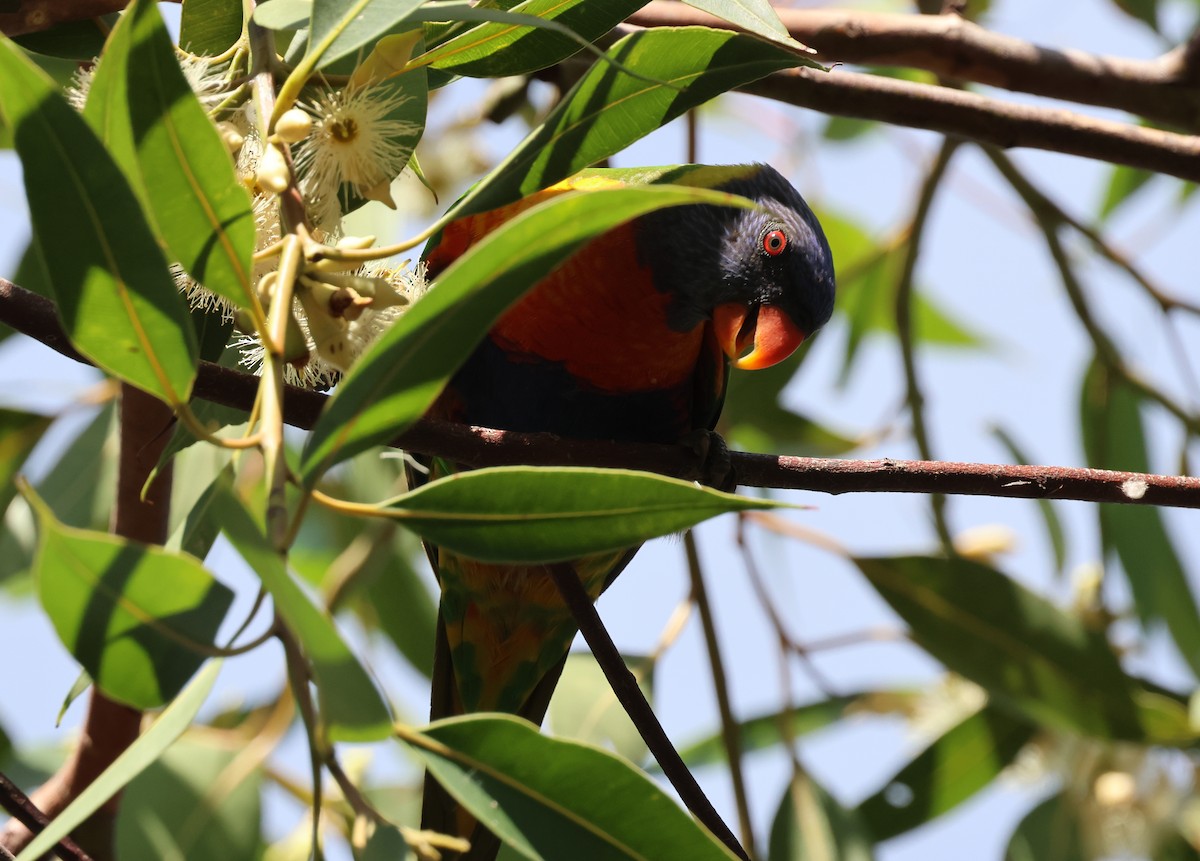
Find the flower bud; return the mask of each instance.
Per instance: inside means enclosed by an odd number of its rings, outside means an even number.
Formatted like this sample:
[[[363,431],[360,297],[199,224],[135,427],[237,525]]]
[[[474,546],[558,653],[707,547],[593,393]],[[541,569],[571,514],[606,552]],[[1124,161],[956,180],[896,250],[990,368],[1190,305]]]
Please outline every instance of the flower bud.
[[[276,138],[286,143],[297,143],[308,136],[312,128],[312,119],[309,114],[298,108],[291,108],[283,113],[275,124],[274,131]]]

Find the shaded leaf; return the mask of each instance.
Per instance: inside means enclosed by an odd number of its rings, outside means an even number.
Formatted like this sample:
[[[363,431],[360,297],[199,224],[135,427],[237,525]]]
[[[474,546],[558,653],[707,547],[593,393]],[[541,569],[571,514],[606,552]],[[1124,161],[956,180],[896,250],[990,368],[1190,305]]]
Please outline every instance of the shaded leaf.
[[[267,29],[278,30],[296,30],[306,27],[311,19],[313,4],[313,0],[269,0],[257,5],[254,11],[253,19],[256,24]]]
[[[692,108],[721,93],[775,71],[811,62],[749,36],[700,28],[671,28],[641,31],[624,37],[606,52],[607,56],[648,79],[635,78],[606,62],[596,62],[539,126],[498,166],[457,204],[453,214],[460,216],[498,207],[552,184],[614,154]]]
[[[549,719],[555,735],[611,750],[628,761],[638,763],[645,759],[648,751],[646,744],[621,705],[595,658],[589,653],[571,653],[568,659],[549,706]],[[647,656],[623,655],[624,663],[637,678],[640,689],[648,702],[653,703],[653,664]]]
[[[1186,574],[1158,509],[1151,505],[1097,505],[1102,539],[1106,551],[1115,552],[1125,572],[1141,622],[1148,627],[1164,622],[1186,663],[1200,677],[1200,613]],[[1084,377],[1081,410],[1081,430],[1089,467],[1151,473],[1139,394],[1123,381],[1109,374],[1098,360],[1093,362]]]
[[[1055,568],[1059,576],[1064,573],[1067,555],[1066,536],[1054,505],[1049,499],[1041,498],[1036,500],[1047,535],[1053,552]],[[1014,438],[1003,429],[998,427],[993,429],[993,433],[1008,451],[1017,464],[1028,464],[1032,462],[1027,455],[1018,445]]]
[[[220,660],[209,662],[180,694],[134,742],[36,836],[17,857],[17,861],[35,861],[51,850],[60,839],[71,832],[140,773],[156,761],[190,725],[210,692],[222,665]]]
[[[194,54],[208,56],[221,54],[241,36],[243,4],[240,0],[186,0],[182,6],[179,41],[180,47]]]
[[[352,53],[400,24],[421,4],[421,0],[332,0],[313,0],[310,30],[310,53],[321,48],[323,42],[327,42],[317,68],[323,68]]]
[[[14,42],[26,50],[38,54],[81,62],[91,61],[102,52],[108,30],[115,24],[118,15],[113,14],[77,21],[64,21],[48,29],[24,34],[15,38]]]
[[[34,572],[40,602],[64,645],[109,698],[143,709],[158,707],[176,695],[203,662],[232,601],[232,592],[210,575],[196,559],[114,536],[63,526],[43,503],[29,491],[27,497],[39,518],[39,542]]]
[[[1158,16],[1158,0],[1112,0],[1116,6],[1130,16],[1142,22],[1157,33],[1159,29]]]
[[[427,587],[410,562],[413,548],[407,547],[403,535],[388,524],[379,524],[394,535],[372,543],[372,549],[356,577],[362,595],[356,603],[358,615],[372,621],[387,636],[414,668],[427,677],[431,676],[436,628],[436,605]]]
[[[686,858],[692,861],[733,857],[638,769],[613,755],[584,745],[543,736],[533,724],[508,716],[468,716],[436,722],[422,731],[398,727],[398,734],[453,797],[502,840],[530,859],[649,859]]]
[[[954,725],[884,783],[881,789],[860,804],[858,813],[876,841],[883,841],[916,828],[949,811],[992,782],[1036,734],[1037,728],[1026,721],[1017,719],[998,709],[988,706]]]
[[[261,769],[248,770],[238,761],[244,752],[238,747],[219,746],[184,738],[167,750],[164,755],[131,781],[122,794],[116,826],[116,856],[124,861],[153,861],[170,858],[220,859],[224,861],[254,861],[261,856],[261,814],[260,803]]]
[[[1057,794],[1040,803],[1020,822],[1010,839],[1005,851],[1004,861],[1086,861],[1089,857],[1083,850],[1083,829],[1074,806],[1065,794]]]
[[[858,816],[844,807],[808,775],[799,773],[794,775],[780,803],[770,831],[768,850],[768,861],[870,861],[874,858],[871,838]]]
[[[740,29],[774,43],[785,46],[794,51],[808,53],[807,47],[793,39],[768,0],[685,0],[687,4],[736,25]]]
[[[214,507],[223,530],[238,552],[258,575],[274,602],[277,610],[301,644],[310,663],[319,703],[320,715],[329,739],[336,741],[372,741],[387,737],[392,729],[390,712],[370,677],[343,639],[329,616],[315,606],[287,571],[283,557],[273,550],[259,526],[226,483],[219,493]]]
[[[904,691],[880,691],[849,694],[798,706],[783,711],[756,716],[738,724],[741,748],[745,754],[783,744],[789,738],[796,738],[829,727],[854,714],[863,713],[889,713],[906,708],[917,695]],[[679,751],[685,763],[692,768],[726,762],[725,751],[721,734],[716,733],[683,747]]]
[[[120,19],[98,68],[85,112],[136,186],[143,188],[155,224],[171,257],[197,282],[243,309],[256,304],[251,265],[256,229],[247,192],[237,178],[227,149],[184,77],[155,2],[136,0]]]
[[[52,422],[51,418],[36,414],[0,407],[0,516],[5,511],[15,495],[16,489],[13,479],[38,441]]]
[[[646,540],[686,529],[701,521],[723,513],[777,507],[780,503],[719,492],[690,482],[641,472],[590,468],[543,468],[518,466],[489,468],[454,474],[422,486],[387,503],[387,515],[434,544],[472,558],[492,562],[549,563],[636,545]]]
[[[1036,722],[1103,738],[1141,740],[1159,731],[1157,717],[1141,713],[1135,682],[1125,675],[1105,636],[994,569],[969,560],[922,557],[858,558],[855,562],[880,594],[911,627],[913,640],[944,665],[987,689],[998,700],[1016,707]]]
[[[330,466],[372,446],[386,443],[424,414],[451,375],[468,356],[498,316],[538,280],[591,237],[632,218],[663,206],[705,202],[729,205],[752,205],[744,199],[703,189],[672,186],[647,186],[558,194],[516,216],[481,240],[439,276],[437,287],[421,298],[380,338],[345,377],[314,427],[303,453],[302,477],[309,486]]]
[[[90,129],[60,95],[54,83],[33,67],[6,38],[0,40],[0,112],[15,131],[15,146],[21,158],[34,235],[49,275],[65,327],[75,347],[101,368],[173,405],[187,402],[196,371],[196,345],[184,304],[144,215],[122,172]]]

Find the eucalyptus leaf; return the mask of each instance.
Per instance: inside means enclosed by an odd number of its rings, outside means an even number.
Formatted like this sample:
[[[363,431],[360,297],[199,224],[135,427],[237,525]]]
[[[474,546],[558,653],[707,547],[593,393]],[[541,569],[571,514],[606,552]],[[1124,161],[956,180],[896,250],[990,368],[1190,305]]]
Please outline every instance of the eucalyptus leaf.
[[[858,813],[876,841],[886,840],[916,828],[949,811],[988,785],[1009,765],[1038,731],[1036,726],[991,706],[986,707],[955,724],[884,782],[881,789],[860,804]]]
[[[61,641],[108,697],[141,709],[157,707],[172,699],[193,675],[214,646],[216,634],[232,602],[232,592],[210,575],[195,558],[101,533],[63,526],[30,490],[25,494],[39,518],[39,542],[34,571],[39,599]]]
[[[782,45],[796,51],[811,53],[810,49],[793,39],[768,0],[685,0],[687,4],[736,25],[747,32],[774,43]]]
[[[356,51],[401,23],[421,4],[421,0],[313,0],[310,30],[310,53],[321,52],[318,68],[323,68]]]
[[[686,27],[640,31],[624,37],[606,52],[606,57],[637,73],[636,78],[607,62],[596,62],[546,118],[515,150],[455,206],[455,217],[501,206],[554,183],[621,150],[637,140],[719,94],[787,67],[816,64],[749,36],[704,28]]]
[[[1066,535],[1053,502],[1048,499],[1041,498],[1036,500],[1053,554],[1055,568],[1059,575],[1063,574],[1067,556]],[[1027,464],[1032,462],[1010,434],[1001,428],[996,428],[992,431],[1018,464]]]
[[[72,110],[49,79],[34,67],[7,38],[0,38],[0,113],[15,130],[15,145],[22,162],[35,240],[39,244],[66,329],[76,348],[103,369],[171,404],[187,403],[196,372],[197,349],[185,306],[145,216],[124,175],[86,123]]]
[[[1004,855],[1004,861],[1088,861],[1091,856],[1084,851],[1084,830],[1077,807],[1066,792],[1049,797],[1034,807],[1018,825],[1011,836]]]
[[[1139,618],[1145,627],[1164,622],[1183,658],[1200,678],[1200,613],[1188,577],[1157,507],[1142,505],[1097,505],[1103,546],[1118,557],[1131,589]],[[1089,467],[1152,473],[1141,412],[1141,396],[1126,382],[1108,372],[1099,360],[1094,360],[1083,381],[1080,426]]]
[[[211,690],[222,665],[220,660],[209,662],[146,730],[123,752],[33,839],[17,857],[17,861],[35,861],[50,851],[62,838],[70,833],[139,774],[157,760],[184,732],[192,723]]]
[[[259,577],[274,601],[277,610],[301,644],[310,663],[319,703],[320,717],[329,739],[336,741],[372,741],[387,737],[392,729],[390,712],[371,678],[345,642],[330,617],[315,606],[288,573],[284,560],[270,545],[258,524],[225,481],[214,503],[217,518],[230,541]]]
[[[51,417],[0,407],[0,517],[15,496],[16,490],[13,480],[28,456],[43,434],[49,427],[52,421]]]
[[[721,513],[777,507],[780,503],[719,492],[693,483],[642,472],[588,468],[544,468],[515,466],[483,469],[446,476],[388,502],[386,514],[426,540],[466,556],[488,562],[548,563],[633,546],[654,537],[680,531]]]
[[[612,751],[630,762],[639,763],[646,758],[648,750],[645,742],[620,703],[595,658],[589,653],[580,652],[569,655],[549,706],[549,720],[555,735],[583,742]],[[624,663],[638,680],[638,684],[647,701],[653,703],[653,662],[646,656],[622,654]]]
[[[1101,738],[1143,740],[1157,733],[1157,716],[1143,713],[1144,691],[1124,672],[1103,633],[1088,628],[1083,621],[1056,608],[1051,603],[992,568],[960,558],[900,557],[896,558],[858,558],[853,560],[878,592],[911,627],[913,640],[947,667],[984,687],[999,701],[1016,708],[1036,722]]]
[[[769,835],[768,861],[870,861],[874,858],[871,837],[857,815],[843,806],[807,774],[797,773],[793,777],[779,804]]]
[[[179,46],[191,53],[203,56],[212,56],[221,54],[231,47],[241,36],[243,20],[243,0],[185,0],[182,5],[179,39]]]
[[[256,304],[250,259],[255,246],[255,226],[249,198],[236,176],[227,149],[181,71],[175,51],[154,1],[134,0],[115,29],[96,73],[95,99],[107,96],[102,107],[89,93],[87,115],[97,121],[107,144],[132,147],[119,160],[127,175],[136,174],[150,206],[154,222],[172,258],[199,284],[243,309]]]
[[[397,734],[427,767],[434,778],[463,806],[500,839],[530,859],[572,858],[576,861],[685,858],[691,861],[728,860],[734,857],[640,771],[624,760],[593,747],[543,736],[533,724],[509,716],[475,715],[439,721],[422,730],[398,728]]]

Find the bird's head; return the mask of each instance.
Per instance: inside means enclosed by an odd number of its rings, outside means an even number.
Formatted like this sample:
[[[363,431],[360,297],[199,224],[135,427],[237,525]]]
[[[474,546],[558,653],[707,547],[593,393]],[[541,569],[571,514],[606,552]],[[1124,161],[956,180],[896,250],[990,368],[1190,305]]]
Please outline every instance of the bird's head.
[[[831,251],[815,215],[792,185],[770,166],[756,165],[745,173],[718,185],[718,189],[753,199],[761,208],[753,209],[700,205],[663,210],[646,217],[639,235],[639,252],[643,262],[654,270],[656,283],[672,296],[668,319],[672,327],[685,332],[710,319],[718,342],[735,368],[762,369],[784,360],[831,318],[834,301],[834,272]]]

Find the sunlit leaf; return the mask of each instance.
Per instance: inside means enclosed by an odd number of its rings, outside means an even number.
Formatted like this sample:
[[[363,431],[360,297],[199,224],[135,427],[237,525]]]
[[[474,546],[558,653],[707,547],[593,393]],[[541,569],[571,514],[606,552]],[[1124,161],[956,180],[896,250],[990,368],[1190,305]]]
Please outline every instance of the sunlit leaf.
[[[1158,508],[1144,505],[1099,505],[1098,510],[1102,539],[1106,549],[1116,553],[1127,577],[1141,623],[1148,626],[1163,622],[1193,672],[1200,676],[1200,613],[1189,581]],[[1080,427],[1089,466],[1138,472],[1151,472],[1138,395],[1128,384],[1107,372],[1099,361],[1092,362],[1083,383]]]
[[[35,861],[51,850],[60,839],[70,833],[139,774],[157,760],[192,723],[211,690],[222,665],[221,661],[213,660],[203,667],[196,677],[141,735],[36,836],[17,857],[17,861]]]
[[[497,77],[526,74],[562,61],[607,32],[645,4],[646,0],[612,0],[603,4],[589,3],[582,0],[525,0],[507,10],[482,6],[448,12],[447,17],[456,20],[468,20],[477,16],[486,22],[438,45],[421,58],[421,62],[443,70],[474,77]],[[533,19],[541,20],[541,26],[533,26]]]
[[[1145,185],[1156,175],[1147,170],[1120,165],[1113,165],[1109,171],[1109,179],[1097,217],[1101,221],[1107,220],[1111,215]]]
[[[193,558],[111,535],[64,527],[31,491],[27,495],[39,519],[39,543],[34,569],[39,599],[62,642],[108,697],[142,709],[157,707],[175,696],[204,660],[232,601],[232,592],[215,579]]]
[[[310,485],[326,468],[371,446],[386,443],[424,414],[450,376],[468,356],[498,316],[538,280],[591,237],[635,217],[664,206],[691,203],[751,205],[743,199],[698,188],[644,186],[556,195],[508,221],[473,247],[440,276],[436,287],[423,297],[362,357],[342,382],[311,433],[303,455],[302,475]]]
[[[870,861],[874,858],[871,838],[858,816],[844,807],[807,774],[795,774],[778,807],[769,835],[768,861]]]
[[[66,330],[77,349],[107,371],[173,405],[187,402],[196,372],[196,345],[185,307],[145,217],[124,176],[89,127],[64,100],[53,83],[29,63],[8,39],[0,39],[0,112],[15,130],[15,143],[22,162],[35,240],[40,246]]]
[[[156,226],[172,259],[205,288],[244,309],[256,302],[251,267],[256,229],[247,192],[237,179],[227,149],[181,71],[173,47],[154,2],[139,0],[131,4],[115,30],[96,72],[85,113],[136,186],[142,187]]]
[[[1140,714],[1135,684],[1123,671],[1103,633],[1088,628],[1083,621],[1062,611],[1043,598],[992,568],[967,560],[926,557],[860,558],[854,560],[875,588],[912,629],[913,640],[950,669],[985,687],[997,700],[1018,708],[1036,722],[1104,738],[1142,740],[1152,731],[1151,719]]]
[[[736,25],[738,28],[774,43],[785,46],[794,51],[806,51],[806,47],[792,38],[773,7],[768,0],[685,0],[687,4]]]
[[[321,719],[330,739],[340,741],[372,741],[387,737],[391,728],[390,712],[367,672],[349,648],[329,616],[315,606],[287,571],[283,557],[274,551],[249,512],[229,488],[225,486],[219,494],[215,510],[224,532],[239,553],[254,570],[273,599],[277,610],[301,644],[310,663],[319,703]]]
[[[551,563],[635,545],[651,538],[677,532],[718,514],[777,506],[772,501],[724,493],[684,481],[642,472],[585,468],[516,467],[491,468],[455,474],[428,484],[388,502],[388,514],[426,540],[469,557],[492,562]]]
[[[470,716],[440,721],[422,730],[400,729],[397,733],[451,795],[502,840],[530,859],[572,858],[576,861],[681,858],[697,861],[734,858],[640,771],[622,759],[591,747],[544,736],[532,724],[507,716]]]
[[[861,803],[857,812],[876,841],[883,841],[916,828],[952,809],[992,782],[1036,734],[1038,728],[990,705],[955,724],[885,782],[879,791]]]

